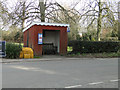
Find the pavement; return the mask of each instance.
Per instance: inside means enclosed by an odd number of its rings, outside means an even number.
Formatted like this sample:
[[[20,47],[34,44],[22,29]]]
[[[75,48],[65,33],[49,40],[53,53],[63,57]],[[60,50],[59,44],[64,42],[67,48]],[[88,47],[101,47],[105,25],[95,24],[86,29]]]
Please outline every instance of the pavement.
[[[24,62],[4,63],[2,65],[2,74],[3,78],[2,85],[3,88],[118,88],[118,80],[119,82],[118,75],[118,58],[75,58],[57,57],[52,57],[46,56],[39,59],[33,59],[33,60],[29,59],[27,59],[33,61],[31,62],[25,62],[28,60],[22,61]],[[34,62],[34,60],[36,60],[38,62]]]
[[[6,63],[19,62],[34,62],[38,61],[36,62],[41,61],[53,61],[66,60],[86,60],[90,59],[95,60],[100,60],[98,59],[103,60],[105,59],[103,58],[84,58],[72,57],[68,57],[57,55],[45,55],[39,58],[27,59],[12,59],[0,58],[0,63]],[[106,59],[110,59],[112,58],[108,58]],[[114,58],[113,57],[113,59],[114,59]],[[115,59],[116,59],[116,58],[115,57]]]
[[[29,62],[42,61],[46,61],[59,60],[64,60],[62,59],[66,57],[58,55],[57,55],[45,55],[39,58],[27,59],[11,59],[1,58],[0,62],[2,63],[6,63],[17,62]]]

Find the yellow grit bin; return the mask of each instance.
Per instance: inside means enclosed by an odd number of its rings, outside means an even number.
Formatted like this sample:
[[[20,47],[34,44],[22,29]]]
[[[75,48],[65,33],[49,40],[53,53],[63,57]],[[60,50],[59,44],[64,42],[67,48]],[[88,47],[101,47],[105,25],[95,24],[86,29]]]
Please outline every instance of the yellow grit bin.
[[[25,58],[25,59],[29,58],[33,58],[34,57],[33,52],[33,50],[31,48],[27,47],[23,47],[21,52],[20,53],[20,58]]]

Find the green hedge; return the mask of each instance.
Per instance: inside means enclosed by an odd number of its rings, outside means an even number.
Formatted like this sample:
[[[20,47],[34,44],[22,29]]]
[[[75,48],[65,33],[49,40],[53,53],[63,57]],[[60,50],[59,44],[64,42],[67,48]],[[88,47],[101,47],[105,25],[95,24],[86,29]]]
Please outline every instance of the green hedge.
[[[20,52],[22,48],[22,46],[17,44],[10,43],[6,43],[6,58],[15,59],[15,58],[19,58]]]
[[[120,42],[110,42],[96,41],[78,41],[74,40],[76,41],[70,41],[68,42],[68,46],[71,46],[73,49],[72,53],[79,53],[77,52],[82,53],[99,53],[108,52],[106,53],[113,52],[117,52],[120,48]]]

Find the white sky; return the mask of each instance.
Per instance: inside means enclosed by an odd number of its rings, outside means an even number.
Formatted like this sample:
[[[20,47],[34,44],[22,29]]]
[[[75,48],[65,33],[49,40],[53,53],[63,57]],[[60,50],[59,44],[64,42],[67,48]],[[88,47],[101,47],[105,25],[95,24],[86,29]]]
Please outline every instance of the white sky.
[[[55,1],[63,5],[68,5],[73,4],[78,1],[81,1],[79,0],[51,0],[53,2]],[[15,3],[19,0],[6,0],[9,2],[7,3],[9,7],[13,7],[11,6],[15,5]],[[26,0],[29,1],[40,1],[38,0]],[[80,0],[83,2],[84,2],[88,0]],[[0,1],[5,1],[3,0],[2,0]],[[49,1],[51,1],[49,0],[47,0]],[[80,4],[79,5],[80,7]]]
[[[74,6],[70,4],[76,4],[74,3],[79,2],[81,3],[77,4],[76,9],[79,10],[84,7],[84,6],[87,2],[88,4],[90,0],[55,0],[51,0],[53,2],[56,1],[61,4],[65,6]],[[19,0],[5,0],[8,1],[7,3],[8,7],[11,7],[15,5],[15,3]],[[119,0],[100,0],[103,2],[107,1],[108,3],[108,1],[113,3],[114,2],[119,2]],[[40,1],[38,0],[26,0],[29,1]],[[91,1],[95,1],[93,0],[91,0]],[[4,1],[4,0],[0,0],[3,1]],[[47,0],[49,1],[51,1],[49,0]]]
[[[63,5],[67,5],[65,6],[69,5],[74,4],[79,1],[81,3],[77,4],[76,8],[79,10],[80,8],[84,6],[84,4],[88,3],[90,0],[51,0],[52,1],[54,1],[52,2],[56,1],[61,4]],[[7,3],[9,7],[13,7],[11,6],[15,5],[15,3],[19,0],[5,0],[8,1],[8,3]],[[108,1],[111,2],[119,2],[120,0],[100,0],[103,2],[107,1],[108,3]],[[40,1],[38,0],[26,0],[29,1]],[[91,1],[95,1],[93,0],[91,0]],[[4,0],[0,0],[3,1],[4,1]],[[42,1],[44,0],[40,0]],[[48,1],[49,1],[49,0],[48,0]]]

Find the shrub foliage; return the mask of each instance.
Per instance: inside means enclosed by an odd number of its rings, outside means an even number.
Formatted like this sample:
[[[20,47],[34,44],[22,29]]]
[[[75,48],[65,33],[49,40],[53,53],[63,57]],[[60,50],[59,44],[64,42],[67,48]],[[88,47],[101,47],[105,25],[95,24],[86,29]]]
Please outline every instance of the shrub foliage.
[[[22,48],[22,46],[17,44],[10,43],[6,43],[6,58],[15,59],[15,58],[19,58],[20,52]]]
[[[73,40],[75,41],[70,41],[68,42],[68,46],[71,46],[73,49],[73,51],[71,52],[75,53],[79,53],[77,52],[82,53],[99,53],[108,52],[106,53],[113,52],[117,52],[120,48],[120,42],[110,42],[96,41],[79,41]]]

